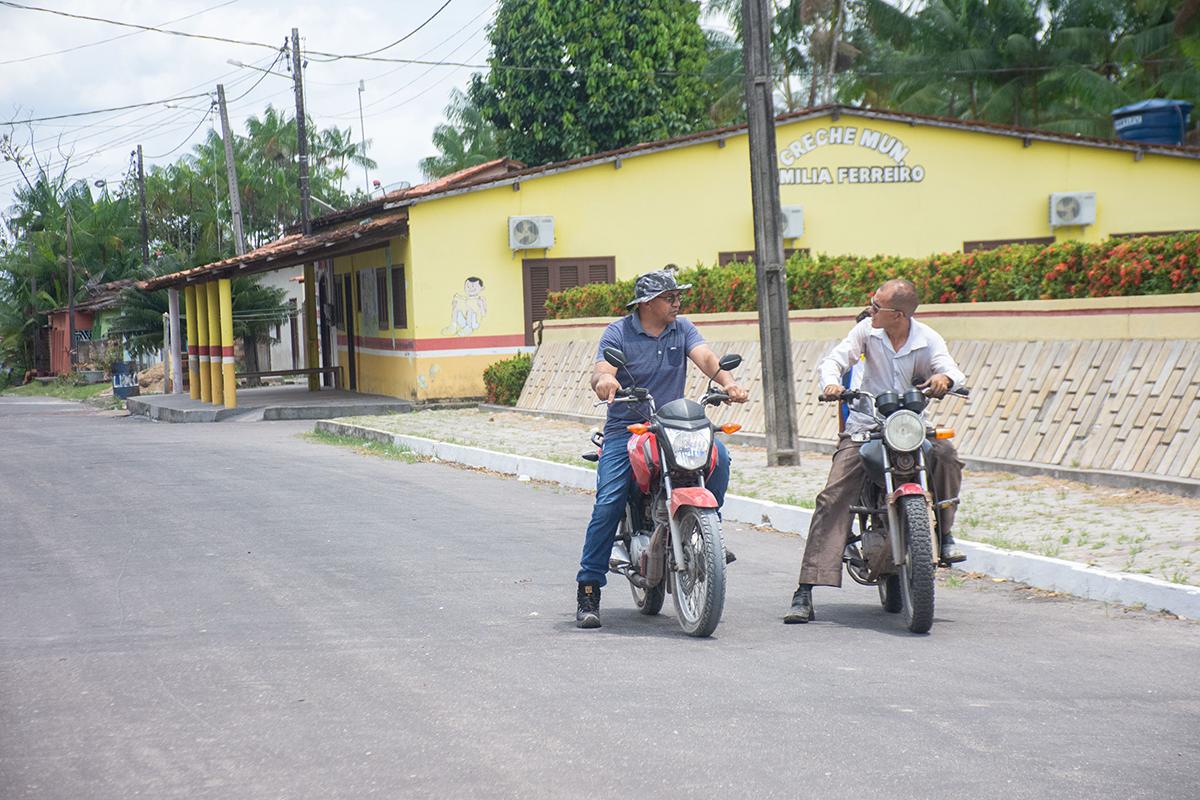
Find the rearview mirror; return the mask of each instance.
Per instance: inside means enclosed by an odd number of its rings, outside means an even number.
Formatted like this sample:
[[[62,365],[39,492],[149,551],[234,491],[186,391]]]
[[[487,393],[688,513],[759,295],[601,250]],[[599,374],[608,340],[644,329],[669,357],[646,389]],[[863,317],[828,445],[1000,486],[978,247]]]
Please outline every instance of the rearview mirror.
[[[720,359],[719,364],[720,369],[727,371],[731,371],[737,367],[742,363],[742,357],[738,354],[728,354]]]
[[[603,351],[603,355],[606,362],[612,366],[618,369],[625,366],[627,362],[624,353],[619,349],[611,347],[606,347]]]

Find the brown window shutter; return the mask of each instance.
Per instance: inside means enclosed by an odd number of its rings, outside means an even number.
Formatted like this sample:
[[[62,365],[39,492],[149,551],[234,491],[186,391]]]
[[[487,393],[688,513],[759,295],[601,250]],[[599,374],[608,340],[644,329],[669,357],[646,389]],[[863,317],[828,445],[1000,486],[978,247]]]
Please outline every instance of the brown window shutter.
[[[376,296],[378,312],[378,326],[381,331],[390,327],[388,307],[388,286],[387,284],[388,272],[387,268],[376,268]]]

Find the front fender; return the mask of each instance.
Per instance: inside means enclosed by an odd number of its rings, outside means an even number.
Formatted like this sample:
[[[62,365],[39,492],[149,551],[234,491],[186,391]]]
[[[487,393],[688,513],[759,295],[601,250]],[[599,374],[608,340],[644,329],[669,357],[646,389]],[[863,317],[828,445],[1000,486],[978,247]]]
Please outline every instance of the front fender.
[[[889,504],[895,503],[900,497],[908,495],[916,495],[925,496],[926,492],[919,484],[911,483],[905,483],[896,488],[887,498]]]
[[[685,487],[672,490],[669,509],[670,515],[673,519],[681,506],[691,506],[703,508],[717,508],[718,504],[714,495],[708,489],[699,487]]]

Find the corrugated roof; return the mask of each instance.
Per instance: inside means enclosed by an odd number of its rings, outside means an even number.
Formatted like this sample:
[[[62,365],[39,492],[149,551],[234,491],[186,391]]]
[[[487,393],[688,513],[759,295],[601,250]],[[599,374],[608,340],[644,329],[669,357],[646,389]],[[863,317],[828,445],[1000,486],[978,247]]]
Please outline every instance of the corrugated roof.
[[[138,284],[139,288],[148,291],[214,279],[239,276],[274,270],[354,252],[407,233],[407,208],[393,208],[370,216],[347,220],[306,237],[299,233],[289,233],[275,241],[239,256],[142,281]]]

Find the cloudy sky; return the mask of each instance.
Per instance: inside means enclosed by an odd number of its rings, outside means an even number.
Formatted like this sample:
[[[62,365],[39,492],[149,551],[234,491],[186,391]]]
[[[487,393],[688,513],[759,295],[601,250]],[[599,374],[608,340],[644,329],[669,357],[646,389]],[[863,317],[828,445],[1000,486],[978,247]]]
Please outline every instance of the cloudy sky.
[[[265,0],[15,0],[0,4],[0,28],[5,46],[0,53],[0,131],[28,152],[31,146],[54,170],[69,155],[71,178],[118,181],[127,172],[131,152],[141,143],[147,165],[173,162],[219,121],[206,94],[224,84],[234,130],[244,132],[244,119],[271,104],[294,113],[292,85],[282,60],[275,68],[284,78],[233,65],[231,61],[267,68],[293,27],[300,29],[303,50],[353,55],[382,48],[411,33],[404,41],[379,53],[378,57],[483,64],[488,54],[486,30],[496,11],[496,0],[344,0],[333,2]],[[417,160],[435,152],[429,140],[453,87],[464,88],[476,68],[326,59],[313,53],[305,70],[306,110],[317,126],[350,128],[356,140],[361,134],[358,90],[361,79],[365,131],[378,167],[370,176],[388,185],[421,181]],[[235,40],[242,44],[181,37],[14,7],[25,6]],[[20,176],[13,164],[0,162],[0,211],[9,206]],[[188,95],[204,95],[120,111],[24,123],[28,120],[152,102]],[[364,185],[361,171],[349,179]]]

